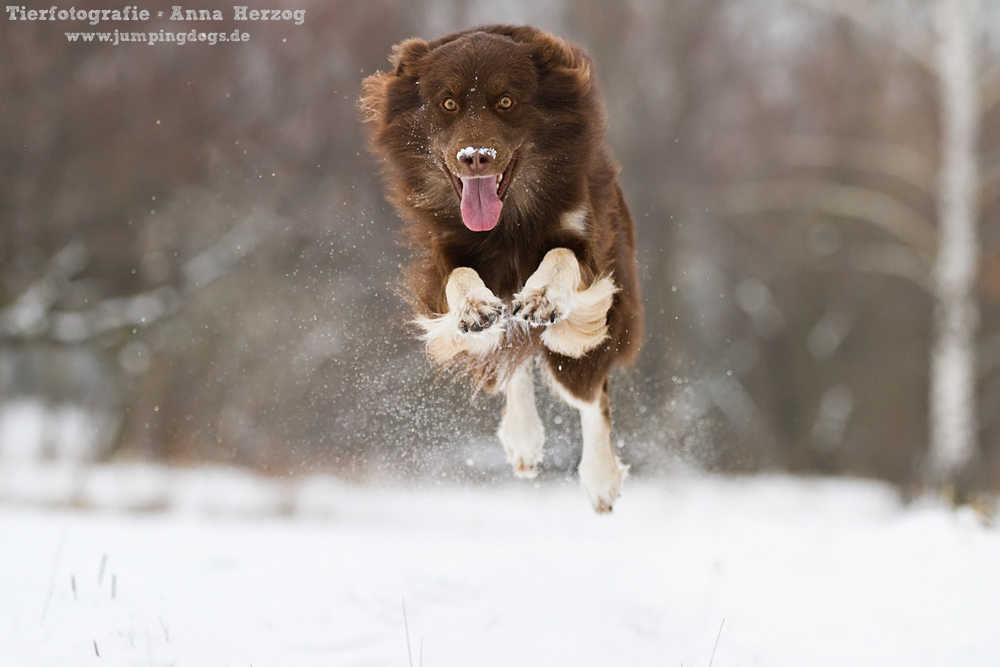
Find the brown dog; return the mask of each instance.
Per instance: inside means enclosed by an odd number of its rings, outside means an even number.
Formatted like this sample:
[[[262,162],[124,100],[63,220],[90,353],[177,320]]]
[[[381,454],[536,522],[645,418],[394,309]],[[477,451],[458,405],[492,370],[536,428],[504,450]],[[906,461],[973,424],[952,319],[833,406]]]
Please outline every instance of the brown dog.
[[[383,162],[391,200],[407,223],[408,239],[417,256],[408,276],[429,354],[435,362],[466,367],[480,388],[505,391],[506,403],[498,434],[516,475],[532,478],[543,455],[543,429],[534,404],[533,360],[539,358],[545,376],[557,394],[581,412],[583,440],[580,480],[597,512],[611,511],[625,472],[611,446],[608,375],[613,363],[631,363],[641,343],[641,305],[636,277],[632,221],[617,182],[617,166],[603,143],[605,120],[591,62],[581,49],[531,27],[500,26],[463,31],[429,43],[413,38],[393,47],[391,72],[374,74],[364,80],[361,107],[371,130],[371,148]]]

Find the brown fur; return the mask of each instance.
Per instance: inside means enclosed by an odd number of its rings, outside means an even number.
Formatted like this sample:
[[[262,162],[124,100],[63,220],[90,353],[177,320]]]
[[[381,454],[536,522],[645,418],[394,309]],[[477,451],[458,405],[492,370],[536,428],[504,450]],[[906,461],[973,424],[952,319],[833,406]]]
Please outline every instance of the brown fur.
[[[417,253],[407,277],[426,328],[472,322],[474,338],[478,322],[497,342],[463,348],[461,332],[454,333],[455,346],[434,357],[466,367],[478,385],[491,391],[503,386],[510,373],[532,355],[540,355],[551,377],[573,398],[590,403],[601,399],[612,364],[632,362],[641,344],[641,308],[634,261],[633,224],[617,181],[618,168],[603,143],[605,119],[590,60],[580,48],[533,28],[496,25],[461,32],[430,42],[411,38],[393,48],[390,72],[373,74],[364,81],[361,108],[370,130],[372,150],[383,162],[390,199],[406,222],[409,244]],[[546,347],[543,331],[555,335],[562,320],[550,326],[515,326],[515,300],[549,251],[558,248],[570,249],[579,263],[579,294],[593,287],[589,308],[601,303],[600,320],[583,323],[581,334],[599,342],[575,358]],[[498,225],[490,231],[473,232],[463,224],[456,189],[449,174],[466,174],[456,155],[465,146],[487,146],[496,152],[496,171],[514,160]],[[471,267],[502,306],[490,302],[445,324],[439,317],[449,312],[447,288],[454,269]],[[458,101],[460,110],[450,114],[441,105],[448,96]],[[507,94],[516,102],[511,109],[501,109],[496,100]],[[597,290],[601,278],[612,281],[611,289]],[[435,339],[436,350],[451,343],[451,339]],[[502,307],[495,323],[488,314]]]

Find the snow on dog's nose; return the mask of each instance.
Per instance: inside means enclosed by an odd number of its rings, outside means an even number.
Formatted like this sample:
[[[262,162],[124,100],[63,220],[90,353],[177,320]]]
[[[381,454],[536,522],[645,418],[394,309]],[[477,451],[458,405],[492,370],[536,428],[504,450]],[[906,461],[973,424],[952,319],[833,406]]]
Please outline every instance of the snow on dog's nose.
[[[469,174],[476,176],[486,174],[491,167],[492,163],[496,160],[497,152],[495,149],[483,147],[477,148],[469,146],[463,149],[457,153],[456,157],[459,163],[469,169]]]

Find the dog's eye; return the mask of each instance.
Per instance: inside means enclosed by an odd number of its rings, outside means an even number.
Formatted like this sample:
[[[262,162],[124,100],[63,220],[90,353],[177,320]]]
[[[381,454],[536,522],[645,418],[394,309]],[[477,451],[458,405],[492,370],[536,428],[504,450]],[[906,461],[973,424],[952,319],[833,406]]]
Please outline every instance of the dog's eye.
[[[515,104],[512,98],[508,96],[503,96],[499,101],[497,106],[501,109],[509,109]]]
[[[443,108],[447,111],[456,111],[458,107],[457,102],[452,98],[446,98],[442,104]]]

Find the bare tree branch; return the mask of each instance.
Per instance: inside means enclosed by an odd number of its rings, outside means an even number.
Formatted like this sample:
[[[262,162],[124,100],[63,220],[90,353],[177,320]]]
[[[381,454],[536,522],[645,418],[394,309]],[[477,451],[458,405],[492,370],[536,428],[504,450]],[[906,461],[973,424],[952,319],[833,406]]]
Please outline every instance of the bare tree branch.
[[[834,2],[827,0],[796,0],[799,4],[820,12],[846,19],[884,38],[930,71],[934,71],[936,67],[933,57],[933,38],[929,31],[923,31],[914,27],[904,27],[884,10],[880,3],[861,0],[841,0]]]
[[[255,212],[227,233],[213,246],[186,262],[182,269],[184,279],[183,292],[190,292],[200,289],[230,271],[236,263],[253,252],[269,231],[271,218],[262,212]]]
[[[913,185],[929,194],[933,194],[936,170],[933,161],[914,149],[890,142],[850,140],[829,136],[792,136],[786,140],[782,147],[786,160],[791,165],[809,167],[834,167],[849,168],[886,175]]]
[[[88,263],[88,257],[83,243],[74,243],[65,247],[50,259],[42,275],[33,283],[11,304],[0,311],[0,334],[12,338],[31,338],[44,332],[49,324],[49,312],[60,297],[70,279],[84,269]]]
[[[691,391],[707,405],[711,404],[718,408],[735,427],[767,440],[773,440],[773,434],[767,419],[740,380],[740,376],[744,375],[760,362],[760,350],[756,342],[750,338],[744,338],[733,343],[724,354],[691,384]]]
[[[180,289],[167,285],[129,296],[104,299],[89,309],[72,311],[57,311],[56,306],[70,285],[70,279],[87,266],[86,251],[82,244],[74,244],[66,247],[51,259],[44,273],[14,302],[0,311],[0,337],[23,340],[48,339],[63,343],[79,343],[113,331],[129,327],[145,328],[166,317],[174,314],[181,308],[185,296],[190,295],[230,272],[236,263],[254,251],[270,230],[270,218],[261,212],[249,217],[227,233],[212,247],[191,259],[182,268],[184,282]]]
[[[174,288],[165,286],[146,292],[126,297],[105,299],[89,310],[68,312],[52,312],[50,319],[51,323],[48,335],[59,342],[68,343],[76,343],[91,339],[105,333],[128,327],[145,328],[166,316],[176,313],[181,305],[181,297]]]
[[[866,243],[852,243],[846,250],[846,257],[849,265],[856,271],[883,274],[903,278],[910,281],[930,293],[932,289],[928,262],[909,247],[892,243]]]
[[[936,231],[919,213],[891,196],[867,188],[827,182],[781,180],[768,182],[744,184],[730,188],[721,195],[721,203],[727,213],[743,215],[786,210],[801,210],[867,221],[909,245],[920,255],[930,257],[936,246]]]

